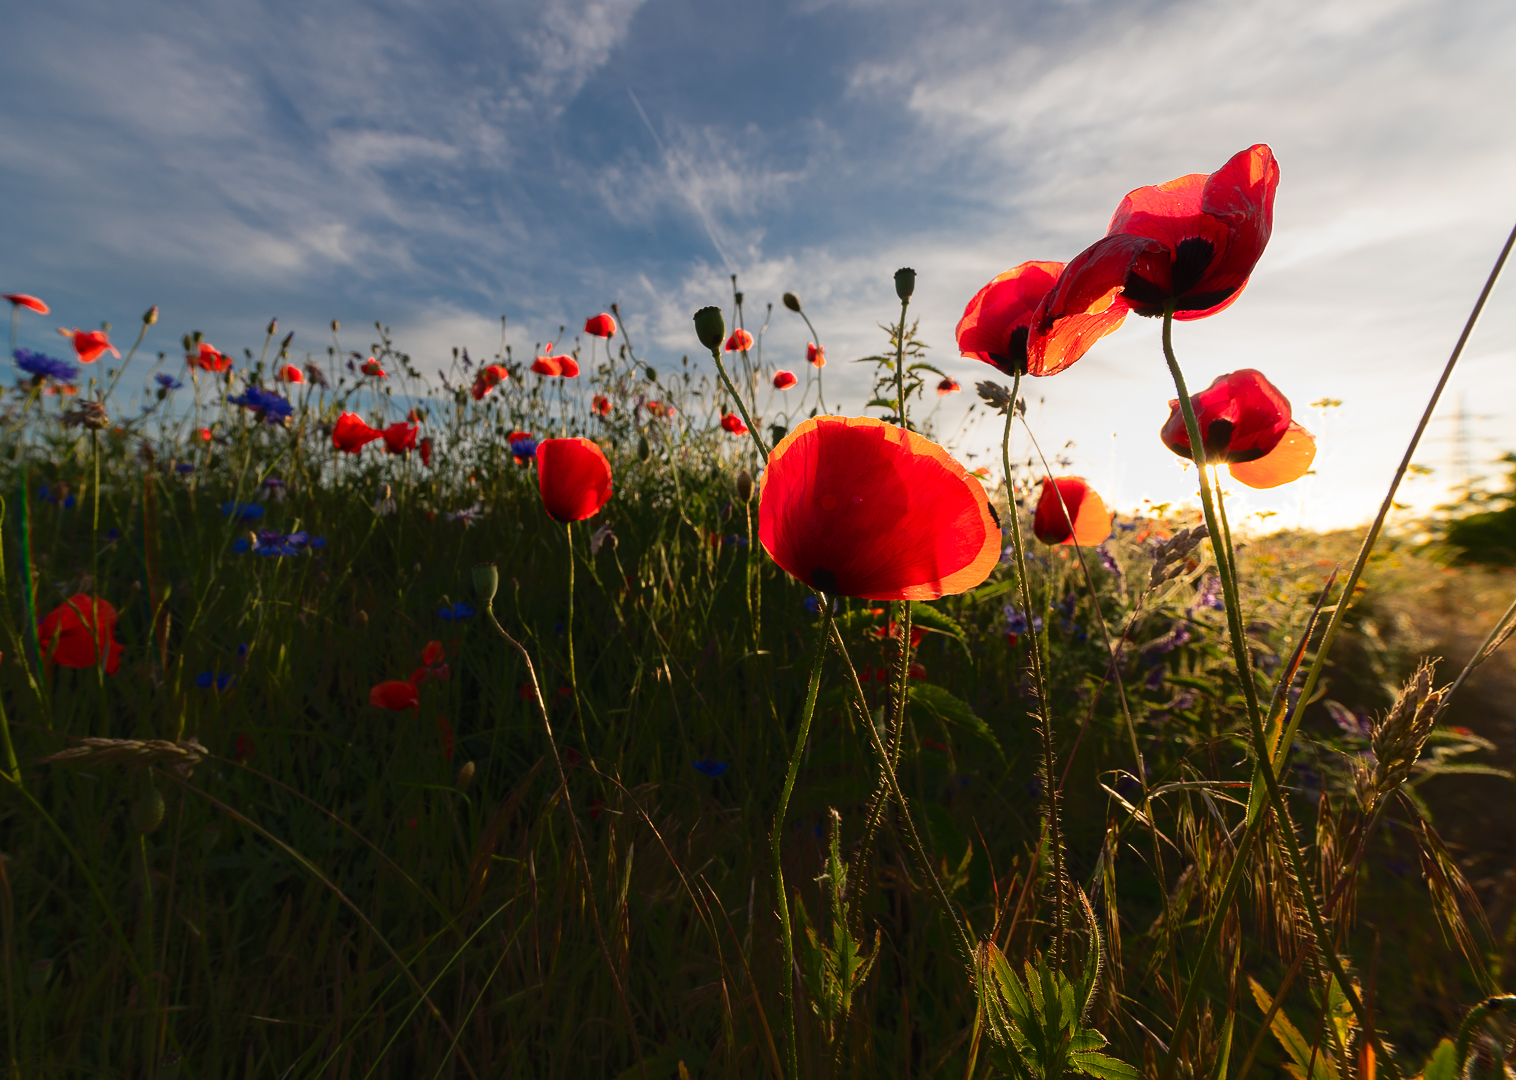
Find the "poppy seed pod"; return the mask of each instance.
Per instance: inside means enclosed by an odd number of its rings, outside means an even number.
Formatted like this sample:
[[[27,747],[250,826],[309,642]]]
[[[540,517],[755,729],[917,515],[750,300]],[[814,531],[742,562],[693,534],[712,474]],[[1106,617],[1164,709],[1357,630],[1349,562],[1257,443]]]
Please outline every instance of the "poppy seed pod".
[[[160,792],[150,784],[141,797],[132,804],[130,811],[132,826],[143,835],[151,834],[162,824],[166,810],[165,802]]]
[[[753,479],[751,473],[746,469],[742,469],[736,477],[736,491],[739,498],[745,502],[750,501],[753,493]]]
[[[478,597],[487,607],[491,604],[498,589],[499,578],[497,566],[493,563],[479,563],[474,566],[472,572],[473,586]]]
[[[796,313],[801,313],[801,303],[798,297],[793,292],[787,292],[783,294],[782,301],[785,307]]]
[[[645,367],[645,375],[649,381],[656,383],[658,379],[658,374],[656,369],[650,365]]]
[[[693,317],[697,336],[702,345],[713,352],[719,351],[726,337],[724,318],[720,307],[708,306],[697,311]]]
[[[651,452],[649,442],[645,436],[639,436],[637,447],[637,455],[639,460],[646,461],[649,457]]]
[[[914,291],[916,273],[913,268],[906,267],[896,270],[894,277],[895,289],[899,298],[903,301],[910,299]]]

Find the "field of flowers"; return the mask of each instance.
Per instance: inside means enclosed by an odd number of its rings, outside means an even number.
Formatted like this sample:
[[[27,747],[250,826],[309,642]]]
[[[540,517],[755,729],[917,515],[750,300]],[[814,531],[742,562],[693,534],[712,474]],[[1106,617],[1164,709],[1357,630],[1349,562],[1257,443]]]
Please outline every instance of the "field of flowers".
[[[967,471],[917,418],[960,384],[925,361],[911,319],[914,273],[898,271],[871,399],[854,415],[827,411],[821,338],[791,371],[765,359],[740,294],[695,313],[689,339],[716,367],[639,354],[616,308],[519,360],[503,330],[497,355],[420,362],[379,325],[307,352],[274,323],[239,359],[193,333],[144,372],[155,307],[124,357],[103,330],[66,329],[71,361],[16,347],[17,321],[49,314],[43,299],[9,293],[17,383],[1,398],[0,943],[9,1075],[143,1077],[992,1077],[1499,1077],[1512,1044],[1503,987],[1514,938],[1511,828],[1488,818],[1511,791],[1483,704],[1511,674],[1495,651],[1516,623],[1501,571],[1460,572],[1382,531],[1396,491],[1362,535],[1233,537],[1225,493],[1292,482],[1310,469],[1315,443],[1265,372],[1239,370],[1192,394],[1174,349],[1175,323],[1222,314],[1267,248],[1279,171],[1268,147],[1251,146],[1217,170],[1131,193],[1097,242],[1068,263],[1022,262],[967,300],[957,346],[987,365],[978,395],[1005,423],[1002,471]],[[1082,478],[1055,475],[1025,420],[1024,378],[1061,372],[1132,315],[1158,317],[1178,397],[1161,439],[1197,465],[1197,504],[1115,516]]]

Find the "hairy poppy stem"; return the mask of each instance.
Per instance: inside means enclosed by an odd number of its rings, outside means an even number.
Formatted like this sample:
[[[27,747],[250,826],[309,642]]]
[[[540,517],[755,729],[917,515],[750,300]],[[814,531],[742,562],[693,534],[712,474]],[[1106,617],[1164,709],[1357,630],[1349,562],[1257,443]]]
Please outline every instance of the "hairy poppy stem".
[[[898,697],[894,712],[891,734],[890,765],[892,772],[897,768],[903,742],[906,710],[909,697],[909,683],[911,656],[912,601],[904,598],[901,602],[901,632]],[[901,295],[901,312],[897,335],[896,377],[898,410],[901,429],[909,431],[903,382],[903,354],[906,317],[910,301],[910,292]]]
[[[753,441],[759,452],[761,460],[767,465],[769,455],[755,424],[741,396],[737,391],[721,359],[720,346],[716,345],[710,349],[721,379],[725,387],[735,402],[738,410],[747,426]]]
[[[1009,447],[1012,428],[1016,414],[1021,376],[1019,371],[1014,377],[1001,448],[1008,502],[1008,513],[1023,613],[1028,625],[1028,644],[1040,713],[1038,727],[1043,749],[1043,775],[1041,780],[1046,801],[1045,821],[1052,859],[1052,891],[1055,913],[1054,966],[1058,964],[1066,923],[1063,889],[1062,853],[1059,813],[1060,786],[1056,773],[1056,753],[1052,733],[1051,703],[1047,689],[1040,639],[1036,630],[1024,547],[1014,489]],[[1012,925],[1019,918],[1020,906],[1020,901]]]
[[[1398,1080],[1398,1070],[1382,1046],[1358,993],[1346,977],[1332,940],[1325,929],[1289,814],[1274,771],[1260,712],[1234,573],[1234,554],[1221,529],[1206,470],[1206,451],[1191,398],[1172,347],[1173,300],[1165,306],[1162,338],[1164,353],[1174,382],[1198,474],[1200,499],[1221,575],[1231,645],[1246,709],[1255,756],[1254,792],[1249,802],[1250,823],[1225,887],[1221,905],[1216,908],[1176,1022],[1161,1073],[1163,1080],[1172,1077],[1181,1045],[1198,1003],[1200,983],[1243,871],[1242,851],[1252,832],[1266,819],[1256,796],[1259,776],[1275,817],[1307,915],[1318,954],[1352,1008],[1362,1030],[1369,1032],[1390,1080]]]
[[[771,834],[771,850],[776,898],[783,940],[782,979],[787,1043],[788,1076],[799,1080],[798,1055],[794,1002],[793,937],[782,868],[781,849],[785,817],[806,744],[817,698],[828,633],[828,623],[822,622],[818,626],[805,702]],[[818,592],[817,599],[824,610],[831,601],[826,595]]]

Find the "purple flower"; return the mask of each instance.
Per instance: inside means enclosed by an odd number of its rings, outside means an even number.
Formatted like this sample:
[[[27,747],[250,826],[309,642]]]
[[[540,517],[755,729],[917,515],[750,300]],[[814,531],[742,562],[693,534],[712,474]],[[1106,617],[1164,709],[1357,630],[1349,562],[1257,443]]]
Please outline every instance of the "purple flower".
[[[182,388],[183,384],[170,374],[164,373],[159,373],[155,375],[155,380],[164,391],[172,391]]]
[[[1225,609],[1221,583],[1219,576],[1209,575],[1204,580],[1195,601],[1191,606],[1191,611],[1202,608],[1221,611]]]
[[[184,462],[180,462],[175,465],[176,471],[186,474],[195,472],[195,467],[192,463]]]
[[[513,457],[524,460],[535,459],[536,452],[538,444],[538,440],[530,436],[511,440],[510,447]]]
[[[226,398],[229,403],[238,405],[255,411],[264,423],[276,423],[293,415],[293,405],[281,395],[250,384],[239,396]]]
[[[1346,734],[1367,740],[1372,734],[1372,726],[1368,717],[1350,710],[1334,700],[1327,699],[1323,703],[1329,714],[1340,729]]]
[[[1144,682],[1145,688],[1153,693],[1161,689],[1167,672],[1167,666],[1160,662],[1151,668]]]
[[[1124,576],[1123,572],[1113,553],[1109,548],[1109,543],[1105,542],[1096,547],[1095,551],[1103,568],[1114,576],[1119,584]]]
[[[235,683],[234,677],[228,673],[217,672],[208,670],[198,674],[195,680],[197,687],[208,690],[213,688],[219,691],[226,689]]]
[[[472,618],[476,615],[476,610],[473,606],[463,602],[456,602],[449,606],[445,606],[437,610],[437,616],[446,621],[460,621]]]
[[[24,348],[17,348],[13,354],[17,366],[22,370],[34,376],[49,378],[65,382],[71,382],[77,378],[80,369],[73,364]]]
[[[244,521],[256,520],[264,515],[267,509],[260,504],[254,503],[229,501],[222,504],[221,510],[224,515],[230,517],[236,517]]]
[[[1143,658],[1147,660],[1166,654],[1190,642],[1192,638],[1192,632],[1188,623],[1183,621],[1177,621],[1169,633],[1148,644],[1143,650]]]
[[[728,763],[707,758],[691,762],[695,769],[702,774],[714,778],[722,775],[730,768]]]
[[[1043,619],[1039,616],[1033,617],[1029,622],[1025,612],[1011,605],[1005,605],[1004,610],[1004,615],[1006,622],[1006,632],[1019,635],[1026,634],[1031,629],[1040,633],[1043,628]]]
[[[324,546],[324,538],[311,538],[307,532],[303,531],[288,534],[270,530],[258,531],[256,545],[246,537],[238,538],[232,545],[233,550],[243,554],[249,552],[266,557],[294,556],[309,548]]]

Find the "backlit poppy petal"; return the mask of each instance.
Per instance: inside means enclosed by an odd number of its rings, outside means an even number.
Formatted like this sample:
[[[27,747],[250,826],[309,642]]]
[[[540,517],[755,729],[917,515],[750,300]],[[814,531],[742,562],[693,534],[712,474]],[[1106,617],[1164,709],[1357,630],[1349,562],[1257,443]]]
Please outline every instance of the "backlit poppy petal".
[[[428,437],[422,439],[419,444],[419,451],[423,466],[430,467],[433,449],[432,440]]]
[[[956,328],[956,337],[961,354],[992,365],[1009,375],[1026,370],[1028,336],[1034,312],[1057,281],[1064,263],[1028,261],[1002,273],[981,289],[969,302]]]
[[[287,365],[279,370],[277,377],[278,381],[295,384],[304,383],[305,379],[303,374],[299,368],[292,365]]]
[[[1251,461],[1234,463],[1229,466],[1230,474],[1240,482],[1250,487],[1264,489],[1280,486],[1300,478],[1311,468],[1317,449],[1314,437],[1304,428],[1292,421],[1284,436],[1274,448],[1262,457]]]
[[[725,413],[721,419],[721,427],[734,436],[748,435],[749,429],[737,413]]]
[[[750,332],[740,328],[733,331],[725,343],[724,349],[728,352],[746,351],[752,349],[754,344],[754,339]]]
[[[585,332],[593,336],[609,339],[616,334],[616,324],[614,318],[609,313],[601,313],[588,319],[585,325]]]
[[[558,359],[548,356],[537,356],[532,365],[532,371],[540,375],[549,376],[558,376],[562,374],[562,367]]]
[[[808,343],[807,348],[807,359],[814,367],[818,368],[825,367],[826,361],[824,347],[813,343]]]
[[[333,429],[333,446],[347,453],[357,453],[370,442],[382,437],[383,433],[371,427],[355,414],[343,413],[336,422]]]
[[[80,363],[94,363],[106,350],[119,359],[120,353],[110,342],[106,333],[102,331],[85,331],[77,329],[67,330],[59,327],[60,335],[70,338],[76,351],[76,356]]]
[[[580,369],[576,359],[570,355],[566,355],[555,358],[559,363],[562,377],[568,378],[575,377],[579,374]]]
[[[18,294],[0,294],[6,300],[10,301],[14,306],[27,308],[40,314],[48,314],[50,310],[47,304],[35,296],[17,293]]]
[[[393,454],[399,454],[416,447],[419,430],[418,425],[398,422],[384,429],[381,433],[386,445],[386,452]]]
[[[550,516],[561,522],[572,522],[594,516],[612,495],[612,475],[609,463],[599,446],[585,438],[546,439],[536,446],[539,486],[545,508]]]
[[[369,703],[373,706],[393,711],[402,711],[419,706],[419,698],[417,687],[409,681],[390,680],[379,683],[370,689]]]
[[[222,353],[213,346],[206,342],[200,342],[195,353],[186,355],[186,361],[192,367],[202,370],[217,372],[223,371],[232,364],[231,358]]]
[[[593,412],[602,417],[608,416],[611,411],[612,407],[610,400],[606,396],[597,394],[593,396],[591,407]]]
[[[936,388],[936,393],[940,396],[947,396],[956,393],[961,392],[961,385],[955,380],[951,378],[945,377],[938,384]]]
[[[776,389],[781,390],[787,390],[795,386],[798,380],[792,372],[785,370],[778,370],[773,377],[773,384]]]
[[[1034,536],[1046,544],[1075,544],[1088,547],[1098,545],[1110,536],[1112,518],[1101,497],[1080,477],[1045,478],[1033,521]]]
[[[71,668],[87,668],[96,666],[99,658],[97,648],[102,645],[106,647],[105,673],[112,675],[118,672],[122,647],[113,637],[118,615],[113,606],[103,599],[80,593],[72,596],[38,622],[38,637],[43,661]]]
[[[1208,388],[1191,397],[1209,464],[1233,464],[1254,461],[1263,457],[1276,447],[1291,426],[1291,407],[1287,398],[1256,369],[1243,369],[1217,377]],[[1194,459],[1178,399],[1170,401],[1170,416],[1161,429],[1160,438],[1178,456]]]
[[[775,446],[763,476],[759,511],[761,543],[778,565],[803,582],[828,593],[880,600],[931,599],[980,585],[999,560],[1000,534],[981,484],[940,446],[920,436],[870,417],[819,416],[805,421]]]
[[[368,376],[387,379],[389,377],[375,358],[371,356],[361,366],[361,371]]]

